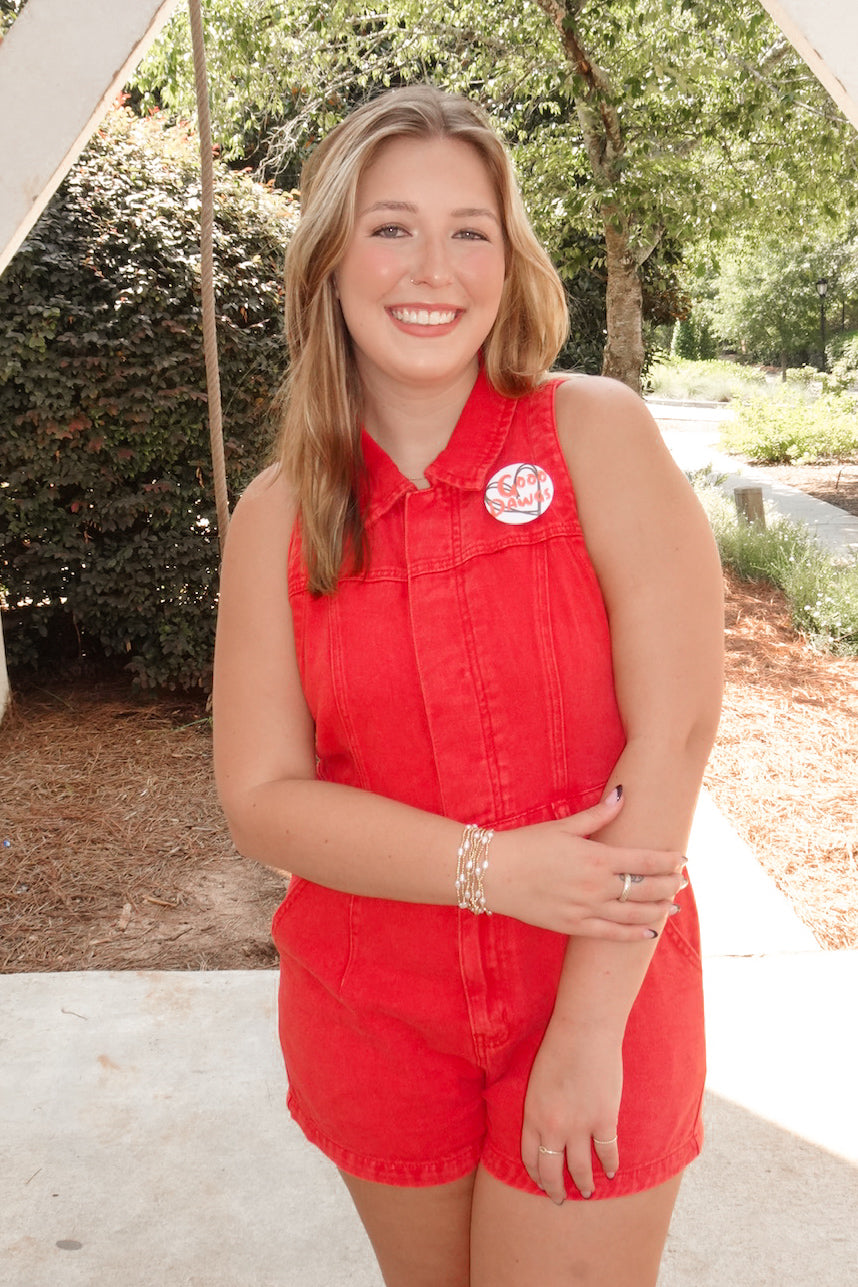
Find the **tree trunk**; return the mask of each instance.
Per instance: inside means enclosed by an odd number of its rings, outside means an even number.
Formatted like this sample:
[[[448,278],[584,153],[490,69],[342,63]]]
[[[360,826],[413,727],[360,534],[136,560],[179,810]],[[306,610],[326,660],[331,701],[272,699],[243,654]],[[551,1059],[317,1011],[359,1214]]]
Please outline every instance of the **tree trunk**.
[[[641,376],[644,359],[642,324],[643,299],[640,272],[635,258],[631,251],[627,232],[616,228],[616,211],[604,210],[607,279],[606,296],[607,326],[607,341],[603,357],[602,374],[619,380],[639,394],[641,390]]]

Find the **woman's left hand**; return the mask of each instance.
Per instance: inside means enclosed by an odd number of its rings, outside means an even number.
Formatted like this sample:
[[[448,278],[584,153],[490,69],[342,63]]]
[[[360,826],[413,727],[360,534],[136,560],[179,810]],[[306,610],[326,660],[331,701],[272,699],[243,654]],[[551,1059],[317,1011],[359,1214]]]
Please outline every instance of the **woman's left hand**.
[[[623,1080],[622,1039],[599,1031],[575,1032],[552,1020],[533,1065],[526,1094],[522,1138],[522,1160],[532,1180],[559,1206],[566,1198],[566,1169],[583,1197],[590,1197],[594,1191],[593,1150],[609,1180],[620,1166],[617,1127]]]

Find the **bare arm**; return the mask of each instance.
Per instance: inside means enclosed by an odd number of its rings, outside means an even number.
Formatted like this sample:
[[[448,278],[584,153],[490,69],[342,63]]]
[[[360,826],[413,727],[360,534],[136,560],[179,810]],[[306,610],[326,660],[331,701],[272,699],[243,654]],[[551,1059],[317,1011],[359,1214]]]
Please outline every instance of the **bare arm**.
[[[576,490],[587,545],[600,581],[610,619],[616,690],[628,742],[610,779],[624,784],[624,812],[598,833],[602,842],[675,851],[685,849],[699,787],[717,727],[722,685],[723,614],[720,564],[707,522],[689,485],[673,463],[644,405],[623,387],[610,381],[573,381],[558,391],[558,426]],[[615,1134],[622,1079],[620,1049],[627,1020],[656,944],[627,945],[573,937],[570,941],[553,1017],[530,1084],[529,1101],[533,1108],[523,1139],[524,1162],[556,1201],[562,1197],[562,1159],[537,1154],[538,1145],[565,1138],[569,1170],[582,1192],[593,1191],[590,1136],[609,1141]],[[617,1169],[619,1144],[597,1149],[607,1174]],[[564,1115],[570,1098],[568,1076],[576,1077],[575,1094],[582,1113],[574,1122]]]
[[[282,478],[270,470],[253,483],[237,507],[230,528],[222,573],[215,669],[215,769],[221,800],[238,850],[246,856],[346,892],[424,903],[455,904],[456,859],[464,821],[452,821],[358,789],[315,780],[314,728],[300,683],[287,587],[287,557],[294,510]],[[519,830],[516,844],[504,836],[493,859],[493,909],[562,932],[640,940],[650,936],[646,927],[661,917],[676,887],[675,862],[658,852],[616,850],[585,838],[622,811],[620,806],[604,804],[571,818]],[[635,886],[634,902],[616,903],[617,872],[627,868],[653,873],[646,890]]]

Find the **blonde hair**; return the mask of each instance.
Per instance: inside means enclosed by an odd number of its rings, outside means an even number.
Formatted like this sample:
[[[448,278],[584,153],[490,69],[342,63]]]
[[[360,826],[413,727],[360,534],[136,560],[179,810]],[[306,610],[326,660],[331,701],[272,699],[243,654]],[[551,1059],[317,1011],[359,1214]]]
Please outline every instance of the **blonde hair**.
[[[507,151],[478,105],[425,84],[389,91],[354,111],[323,140],[305,165],[301,181],[301,219],[287,249],[285,327],[291,362],[279,399],[280,421],[278,452],[281,465],[297,496],[302,552],[313,593],[333,593],[345,563],[358,572],[365,564],[365,540],[360,504],[363,465],[360,448],[361,389],[350,340],[336,296],[334,274],[347,249],[354,228],[356,193],[362,174],[388,140],[406,137],[420,139],[451,138],[475,147],[494,186],[500,210],[506,251],[506,277],[497,317],[483,346],[485,375],[497,392],[514,397],[530,391],[541,381],[567,337],[568,315],[563,286],[529,225]]]

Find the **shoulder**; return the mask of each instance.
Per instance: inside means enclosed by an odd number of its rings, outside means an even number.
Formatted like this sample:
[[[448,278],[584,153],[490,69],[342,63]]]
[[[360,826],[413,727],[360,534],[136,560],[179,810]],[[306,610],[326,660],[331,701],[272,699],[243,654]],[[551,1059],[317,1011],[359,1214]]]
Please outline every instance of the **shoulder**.
[[[222,584],[232,584],[236,578],[257,581],[270,577],[277,585],[282,582],[289,555],[290,542],[297,512],[294,496],[279,467],[275,465],[264,470],[251,481],[238,502],[230,519],[225,545],[222,569]]]
[[[658,427],[642,399],[619,382],[601,377],[583,377],[565,381],[556,389],[556,423],[558,440],[574,487],[582,527],[592,556],[633,558],[648,545],[640,539],[642,531],[667,537],[692,520],[691,515],[699,508],[689,482],[674,461]]]
[[[556,382],[555,405],[558,430],[563,438],[574,434],[607,438],[657,434],[658,430],[642,398],[617,380],[600,376],[571,375]]]
[[[295,506],[291,490],[278,463],[269,466],[253,478],[242,494],[238,505],[245,509],[264,509],[268,508],[281,509],[284,505],[294,511]]]
[[[555,393],[555,419],[559,442],[577,490],[610,476],[614,488],[633,487],[644,479],[673,470],[673,463],[658,427],[642,398],[618,381],[600,376],[573,376],[558,382]]]
[[[244,491],[236,506],[230,522],[229,532],[251,529],[266,529],[273,538],[279,533],[291,532],[297,513],[297,505],[293,491],[287,482],[278,464],[274,464],[257,474]]]

